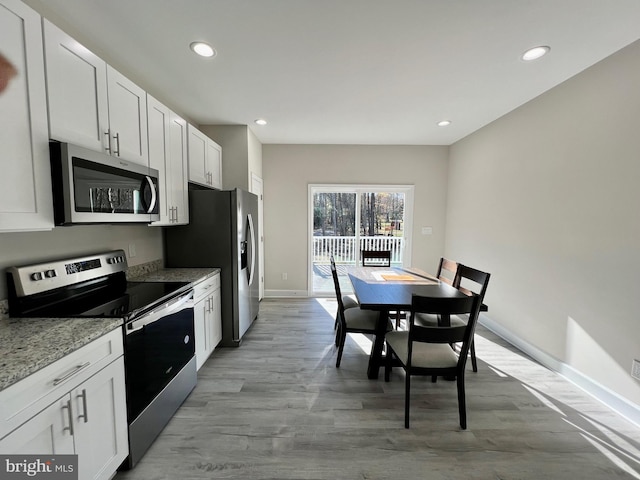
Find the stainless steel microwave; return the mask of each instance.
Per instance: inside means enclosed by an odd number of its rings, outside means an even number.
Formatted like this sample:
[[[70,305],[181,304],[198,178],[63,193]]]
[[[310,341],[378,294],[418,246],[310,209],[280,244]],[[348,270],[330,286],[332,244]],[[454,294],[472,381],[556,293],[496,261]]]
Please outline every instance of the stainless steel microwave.
[[[158,171],[145,166],[71,144],[51,141],[50,148],[55,225],[91,224],[96,223],[148,223],[159,220]]]

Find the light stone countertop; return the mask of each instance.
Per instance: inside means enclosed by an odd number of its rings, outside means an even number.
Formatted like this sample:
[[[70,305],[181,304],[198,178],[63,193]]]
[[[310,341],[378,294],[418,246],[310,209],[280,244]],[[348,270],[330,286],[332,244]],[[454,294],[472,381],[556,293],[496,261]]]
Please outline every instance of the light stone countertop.
[[[208,267],[206,268],[162,268],[156,271],[143,274],[139,276],[128,278],[128,280],[133,281],[151,282],[158,281],[185,281],[194,283],[197,283],[220,272],[220,268]]]
[[[1,318],[0,323],[0,391],[44,367],[67,355],[118,327],[123,324],[122,318]]]
[[[44,367],[69,354],[123,324],[122,318],[11,318],[7,316],[8,310],[7,301],[3,299],[0,303],[0,391]],[[160,268],[128,279],[132,281],[184,281],[196,283],[220,272],[220,268]]]

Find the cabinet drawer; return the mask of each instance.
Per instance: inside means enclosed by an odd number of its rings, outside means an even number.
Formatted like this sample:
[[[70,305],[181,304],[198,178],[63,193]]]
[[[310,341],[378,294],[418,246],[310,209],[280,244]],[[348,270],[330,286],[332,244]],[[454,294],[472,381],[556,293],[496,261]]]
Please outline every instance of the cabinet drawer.
[[[204,280],[194,286],[194,301],[196,303],[207,295],[219,288],[220,288],[220,274],[218,273]]]
[[[6,435],[59,398],[119,357],[123,355],[123,345],[122,330],[118,328],[80,348],[72,353],[40,370],[0,392],[0,439]]]

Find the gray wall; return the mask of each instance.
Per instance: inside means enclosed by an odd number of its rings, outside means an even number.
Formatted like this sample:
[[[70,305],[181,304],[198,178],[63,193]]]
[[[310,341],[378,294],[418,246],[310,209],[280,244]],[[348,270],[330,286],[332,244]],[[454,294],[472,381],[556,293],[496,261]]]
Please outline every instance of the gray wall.
[[[67,227],[56,227],[52,231],[40,232],[0,233],[0,271],[4,272],[6,267],[22,265],[71,256],[87,254],[118,249],[125,249],[129,266],[139,265],[163,258],[162,234],[160,228],[143,225],[110,226],[100,225],[80,225]],[[6,282],[4,273],[0,277],[0,299],[6,299]],[[129,257],[129,244],[135,244],[136,255],[133,259]]]
[[[263,145],[264,206],[265,214],[265,295],[269,297],[271,291],[307,292],[308,244],[308,184],[356,184],[415,185],[412,249],[412,264],[433,272],[444,249],[444,230],[448,147],[431,146],[279,145]],[[423,226],[433,226],[433,235],[421,235],[419,228]],[[288,280],[282,280],[282,272],[287,272]]]
[[[640,359],[640,317],[635,301],[638,294],[640,262],[640,108],[640,41],[628,47],[452,146],[450,154],[445,255],[493,273],[487,297],[492,322],[566,366],[568,371],[589,377],[600,385],[640,406],[640,382],[630,376],[633,358]]]

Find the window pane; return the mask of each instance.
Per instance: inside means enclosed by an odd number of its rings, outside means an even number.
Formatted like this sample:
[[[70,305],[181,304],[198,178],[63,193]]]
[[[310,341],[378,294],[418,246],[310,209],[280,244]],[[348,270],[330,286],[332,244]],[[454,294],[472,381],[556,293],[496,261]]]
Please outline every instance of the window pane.
[[[355,233],[355,204],[356,197],[355,193],[316,193],[314,196],[314,236],[353,236]]]
[[[361,194],[361,216],[360,235],[369,237],[380,236],[389,236],[402,237],[404,225],[404,193],[369,192]]]

